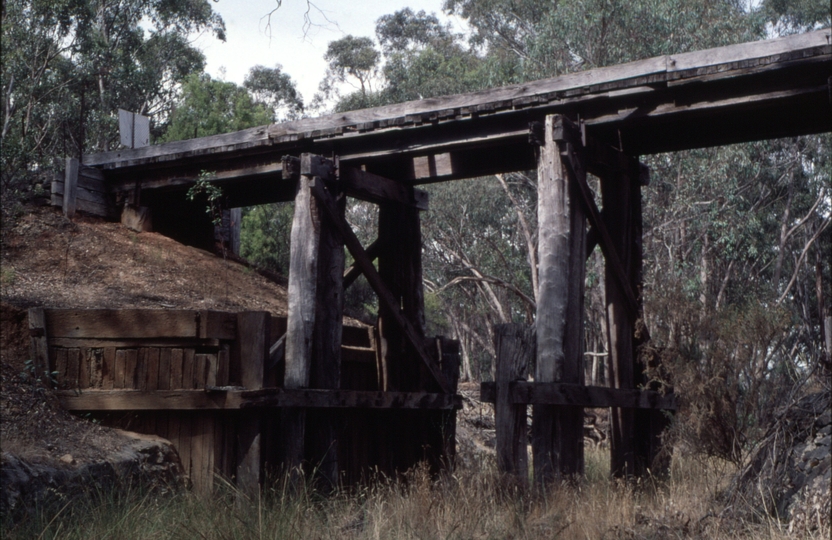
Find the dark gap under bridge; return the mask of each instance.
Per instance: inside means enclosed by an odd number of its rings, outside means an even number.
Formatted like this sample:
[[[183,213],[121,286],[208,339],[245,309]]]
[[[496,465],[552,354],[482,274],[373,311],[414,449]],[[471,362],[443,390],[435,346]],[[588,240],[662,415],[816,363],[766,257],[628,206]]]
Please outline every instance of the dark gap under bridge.
[[[832,124],[832,38],[828,29],[783,38],[660,57],[501,88],[301,120],[197,139],[68,159],[64,177],[52,183],[53,202],[71,216],[77,211],[105,216],[196,242],[213,243],[213,226],[185,203],[184,193],[205,170],[223,190],[230,208],[294,200],[288,318],[282,331],[264,332],[270,323],[239,313],[236,327],[254,335],[245,343],[269,344],[268,350],[248,354],[238,372],[259,374],[242,388],[213,390],[229,393],[221,408],[253,411],[238,425],[239,463],[220,470],[254,490],[262,473],[261,435],[275,431],[273,410],[280,410],[281,463],[286,469],[314,461],[327,481],[360,476],[337,459],[345,454],[332,408],[421,408],[407,427],[395,410],[361,432],[378,444],[389,444],[382,472],[395,474],[429,452],[436,467],[452,463],[458,361],[453,341],[425,338],[421,264],[420,212],[428,209],[428,196],[415,185],[533,169],[538,170],[539,292],[535,333],[517,324],[497,328],[497,382],[483,385],[483,398],[496,403],[499,468],[526,478],[526,407],[533,404],[534,477],[541,482],[583,472],[582,408],[612,407],[612,473],[623,476],[646,474],[657,455],[666,416],[660,411],[675,409],[675,397],[644,388],[644,368],[635,359],[635,348],[650,336],[641,322],[641,189],[650,179],[639,155],[830,131]],[[586,252],[597,242],[605,253],[612,388],[584,386],[581,335]],[[373,334],[375,356],[362,387],[344,381],[343,290],[362,272],[380,299],[379,319]],[[75,410],[105,411],[155,403],[145,390],[88,388],[64,401]],[[362,247],[344,217],[345,195],[379,204],[378,241]],[[54,365],[45,322],[32,328],[42,367]],[[602,213],[585,180],[588,172],[601,179]],[[265,382],[263,363],[273,357],[283,362],[280,374]],[[355,259],[355,268],[344,269],[345,246]],[[527,381],[529,358],[535,354],[534,382]]]

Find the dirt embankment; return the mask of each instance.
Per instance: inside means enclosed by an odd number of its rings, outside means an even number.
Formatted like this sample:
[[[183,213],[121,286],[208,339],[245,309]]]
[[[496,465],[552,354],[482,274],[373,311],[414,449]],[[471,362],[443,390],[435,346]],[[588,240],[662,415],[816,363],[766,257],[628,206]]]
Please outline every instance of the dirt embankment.
[[[109,223],[94,218],[80,217],[71,222],[52,208],[37,208],[26,214],[4,236],[2,243],[2,300],[20,307],[103,308],[211,309],[232,311],[263,310],[278,315],[286,315],[286,290],[244,266],[207,252],[184,245],[156,233],[135,233],[116,223]]]

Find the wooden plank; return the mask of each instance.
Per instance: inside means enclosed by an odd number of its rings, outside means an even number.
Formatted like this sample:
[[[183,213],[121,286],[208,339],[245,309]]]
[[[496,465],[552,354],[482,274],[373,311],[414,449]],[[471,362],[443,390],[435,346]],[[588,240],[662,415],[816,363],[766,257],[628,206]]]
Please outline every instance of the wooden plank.
[[[124,378],[124,388],[138,388],[138,372],[137,368],[138,360],[138,349],[125,349]]]
[[[170,389],[180,389],[184,388],[183,383],[184,354],[184,350],[180,348],[173,348],[171,351],[171,361],[170,384]]]
[[[667,70],[677,76],[683,76],[682,72],[718,65],[730,65],[754,59],[779,56],[797,50],[821,47],[828,47],[830,30],[823,30],[766,40],[739,44],[673,55],[668,58]]]
[[[413,324],[400,314],[400,305],[382,282],[381,278],[348,223],[339,216],[336,204],[321,182],[317,182],[311,187],[315,197],[322,202],[322,207],[331,221],[338,229],[349,251],[362,268],[365,276],[382,303],[391,311],[395,320],[403,330],[406,337],[428,369],[443,392],[450,393],[449,388],[439,367],[425,349],[422,339]]]
[[[137,389],[91,390],[79,393],[72,390],[62,391],[58,394],[62,404],[69,410],[100,411],[182,410],[208,410],[239,409],[243,401],[240,391],[218,392],[207,392],[200,389],[178,390],[158,390],[154,392],[147,392]]]
[[[146,389],[149,391],[154,391],[159,389],[160,375],[160,358],[161,352],[159,348],[153,347],[144,349],[147,351],[146,356],[146,361],[147,365],[146,372]]]
[[[428,409],[451,410],[462,408],[461,396],[453,394],[418,392],[392,392],[345,390],[299,389],[294,390],[282,389],[265,389],[258,392],[241,391],[241,408],[262,407],[334,408],[391,409]]]
[[[510,382],[527,379],[529,368],[533,361],[535,337],[531,328],[527,325],[515,324],[503,324],[494,326],[494,342],[496,354],[496,394],[495,415],[497,464],[500,471],[513,475],[524,486],[528,481],[528,460],[527,449],[528,433],[526,404],[518,405],[513,402],[510,387]]]
[[[115,356],[113,386],[114,389],[121,389],[125,388],[125,378],[126,366],[127,350],[121,349],[117,349]]]
[[[352,197],[362,200],[377,203],[393,202],[423,210],[429,210],[429,197],[428,193],[404,183],[399,182],[352,167],[344,166],[340,168],[340,181],[345,192]]]
[[[88,348],[79,348],[79,362],[78,385],[79,390],[80,389],[90,388],[90,363],[92,350]]]
[[[79,384],[79,378],[81,354],[80,355],[81,349],[77,348],[67,349],[67,357],[66,370],[65,383],[68,388],[77,389]]]
[[[68,338],[57,337],[50,338],[49,342],[54,346],[69,348],[78,347],[107,348],[105,347],[126,348],[155,347],[163,348],[180,347],[219,348],[221,344],[220,340],[212,339],[186,338],[149,338],[143,339],[139,338],[115,339],[81,338]]]
[[[194,354],[194,387],[200,389],[204,389],[206,385],[209,361],[208,360],[208,355],[204,354]]]
[[[54,370],[56,373],[56,380],[59,388],[67,388],[69,385],[67,378],[67,349],[57,348],[54,355],[55,359],[55,366]]]
[[[230,352],[228,345],[225,345],[217,354],[217,364],[216,386],[225,386],[229,384]]]
[[[204,310],[199,312],[199,337],[204,339],[225,340],[232,340],[236,338],[237,334],[236,328],[237,318],[235,313]]]
[[[68,219],[72,219],[75,215],[77,202],[77,189],[79,162],[77,158],[66,158],[64,185],[63,212]]]
[[[196,388],[195,373],[195,350],[190,348],[183,350],[182,387],[186,389],[191,389]]]
[[[109,390],[114,388],[115,369],[116,359],[116,347],[107,347],[103,349],[103,361],[102,384],[102,389]]]
[[[218,355],[216,354],[208,354],[204,356],[206,361],[205,376],[205,387],[217,387]]]
[[[46,319],[44,310],[41,308],[30,308],[28,311],[28,322],[30,337],[30,353],[32,357],[35,376],[39,378],[42,382],[47,383],[50,379],[49,345],[48,338],[46,331]]]
[[[193,491],[200,496],[205,496],[210,493],[208,477],[206,473],[207,451],[207,439],[206,426],[203,420],[203,414],[198,412],[191,415],[191,479],[193,487]]]
[[[239,345],[240,379],[244,387],[251,390],[262,388],[269,345],[270,314],[266,312],[242,312],[237,315],[237,341]],[[253,412],[239,419],[237,426],[238,432],[237,465],[237,486],[241,495],[253,499],[258,496],[262,479],[262,427],[263,419],[259,413]]]
[[[174,413],[178,417],[179,429],[179,437],[180,447],[179,449],[180,457],[185,472],[188,477],[189,482],[193,483],[192,451],[191,453],[192,443],[192,436],[193,414],[190,410]]]
[[[560,383],[543,383],[519,381],[514,381],[509,384],[512,404],[537,404],[564,405],[591,408],[617,407],[635,409],[666,410],[677,410],[678,402],[675,394],[663,394],[657,391],[633,389],[628,390],[606,387],[589,386]],[[481,383],[481,402],[494,403],[497,395],[496,382]]]
[[[180,421],[181,413],[177,412],[167,413],[168,421],[168,438],[173,444],[179,454],[180,458],[184,467],[185,462],[181,448],[180,431]]]
[[[157,385],[157,390],[168,390],[171,388],[172,370],[171,364],[172,356],[172,348],[161,348],[159,351],[159,361]]]
[[[199,312],[184,310],[149,310],[131,309],[119,310],[97,309],[87,310],[46,310],[47,333],[57,338],[87,338],[102,339],[107,338],[123,340],[137,338],[199,338],[198,327]]]
[[[138,351],[136,367],[135,387],[143,391],[148,391],[148,348],[142,347],[137,350]]]

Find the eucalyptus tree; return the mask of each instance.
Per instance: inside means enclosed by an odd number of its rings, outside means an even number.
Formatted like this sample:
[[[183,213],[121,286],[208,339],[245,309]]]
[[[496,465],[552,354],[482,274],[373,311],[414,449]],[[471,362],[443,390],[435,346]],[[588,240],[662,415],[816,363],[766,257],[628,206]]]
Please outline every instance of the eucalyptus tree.
[[[12,0],[2,3],[2,142],[1,148],[4,212],[16,192],[25,191],[50,168],[54,158],[112,149],[118,142],[116,109],[125,108],[152,116],[158,127],[167,116],[180,84],[189,74],[201,71],[204,65],[203,55],[191,45],[190,38],[194,33],[211,32],[219,39],[224,39],[224,24],[207,0],[170,0],[162,2],[147,0]]]

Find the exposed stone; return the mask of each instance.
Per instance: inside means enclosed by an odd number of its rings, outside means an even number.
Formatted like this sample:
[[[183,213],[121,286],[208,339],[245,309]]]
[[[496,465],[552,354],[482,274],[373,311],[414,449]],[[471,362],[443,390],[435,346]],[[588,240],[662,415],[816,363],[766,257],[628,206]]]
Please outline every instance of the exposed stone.
[[[731,497],[736,501],[748,501],[760,512],[765,512],[788,523],[789,534],[804,536],[818,530],[829,530],[832,507],[830,503],[830,485],[832,479],[832,415],[830,411],[830,392],[826,390],[806,396],[782,412],[777,422],[769,431],[747,465],[736,478],[730,490]]]
[[[41,462],[28,460],[3,451],[0,460],[0,513],[6,518],[16,520],[39,509],[54,507],[70,498],[113,490],[117,492],[129,489],[174,490],[184,487],[184,475],[178,455],[172,445],[164,439],[122,431],[125,436],[126,444],[104,460],[80,465],[67,453],[57,462]]]

